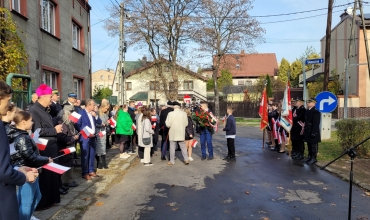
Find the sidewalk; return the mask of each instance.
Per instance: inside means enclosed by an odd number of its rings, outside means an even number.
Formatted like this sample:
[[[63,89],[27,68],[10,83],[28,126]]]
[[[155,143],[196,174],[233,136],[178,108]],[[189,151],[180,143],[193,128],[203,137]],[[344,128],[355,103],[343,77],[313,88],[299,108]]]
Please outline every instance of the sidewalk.
[[[118,147],[113,146],[111,149],[107,150],[107,154],[106,157],[109,169],[98,170],[97,174],[101,176],[89,181],[81,178],[81,167],[74,168],[74,177],[79,186],[74,188],[69,188],[69,193],[65,195],[61,195],[61,202],[49,209],[42,211],[38,211],[33,214],[41,220],[50,219],[58,219],[62,220],[69,219],[80,219],[87,208],[98,200],[101,194],[108,190],[112,185],[120,181],[123,177],[123,175],[127,169],[136,162],[136,154],[127,159],[120,159]],[[102,204],[94,204],[97,205],[104,205]]]

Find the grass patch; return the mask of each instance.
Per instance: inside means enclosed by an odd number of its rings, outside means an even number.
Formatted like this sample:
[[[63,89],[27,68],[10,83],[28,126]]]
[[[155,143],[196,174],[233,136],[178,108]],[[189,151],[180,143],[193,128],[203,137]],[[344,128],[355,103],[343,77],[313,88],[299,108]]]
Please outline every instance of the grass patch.
[[[260,119],[258,118],[245,118],[237,117],[235,118],[236,122],[246,122],[255,123],[260,122]]]
[[[340,155],[343,151],[342,147],[339,144],[337,140],[337,135],[336,131],[332,131],[330,140],[324,140],[320,143],[318,144],[319,152],[317,158],[318,156],[318,161],[326,161],[328,162],[334,159]]]

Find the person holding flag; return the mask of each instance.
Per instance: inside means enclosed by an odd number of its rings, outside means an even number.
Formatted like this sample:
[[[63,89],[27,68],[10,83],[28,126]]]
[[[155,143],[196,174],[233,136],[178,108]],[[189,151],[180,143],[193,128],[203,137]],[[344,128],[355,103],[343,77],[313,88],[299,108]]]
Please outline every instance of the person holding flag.
[[[48,157],[53,158],[58,156],[58,148],[56,136],[59,132],[60,134],[63,130],[62,125],[57,125],[57,121],[53,121],[46,109],[51,105],[52,90],[48,85],[42,84],[36,89],[36,93],[39,98],[29,110],[32,116],[33,125],[32,128],[32,133],[39,129],[39,137],[47,140],[47,144],[45,150],[40,151],[40,155]],[[39,182],[41,194],[43,195],[38,205],[36,210],[43,210],[47,209],[51,207],[55,204],[60,202],[60,175],[51,171],[43,169],[41,173],[40,172]]]
[[[27,166],[37,168],[54,161],[50,157],[42,156],[40,154],[38,148],[32,138],[28,135],[28,130],[31,130],[33,122],[31,114],[25,111],[21,111],[16,113],[13,120],[16,126],[10,126],[7,131],[9,143],[14,145],[16,152],[15,154],[11,155],[11,163],[15,166]],[[42,196],[40,191],[38,179],[33,183],[27,183],[22,186],[19,186],[17,194],[19,206],[19,220],[29,220],[32,216],[34,211]]]
[[[96,135],[95,137],[96,129],[96,125],[101,125],[102,123],[101,119],[99,118],[94,110],[96,105],[93,99],[86,100],[86,105],[85,109],[80,111],[81,118],[79,120],[75,125],[76,130],[82,133],[88,130],[88,136],[80,135],[79,140],[81,148],[81,156],[82,178],[87,180],[91,180],[91,177],[100,177],[96,173],[94,167],[94,161],[96,153],[95,154],[96,148]]]
[[[75,128],[72,120],[75,120],[70,116],[74,113],[74,106],[70,105],[65,105],[62,111],[63,115],[61,115],[61,121],[63,121],[63,131],[57,134],[58,150],[58,154],[59,156],[64,154],[64,150],[71,147],[75,147],[75,143],[79,137],[78,133]],[[73,173],[72,168],[61,175],[62,189],[63,185],[65,190],[70,187],[77,187],[78,185],[73,178]],[[58,164],[69,167],[72,167],[74,161],[73,154],[69,154],[58,159]]]
[[[303,137],[304,131],[304,123],[305,119],[306,109],[303,104],[304,104],[304,100],[301,98],[297,98],[296,101],[296,108],[294,108],[293,113],[293,124],[290,135],[291,136],[292,146],[292,158],[297,160],[301,160],[304,159],[304,149],[305,151],[304,142],[304,135]]]

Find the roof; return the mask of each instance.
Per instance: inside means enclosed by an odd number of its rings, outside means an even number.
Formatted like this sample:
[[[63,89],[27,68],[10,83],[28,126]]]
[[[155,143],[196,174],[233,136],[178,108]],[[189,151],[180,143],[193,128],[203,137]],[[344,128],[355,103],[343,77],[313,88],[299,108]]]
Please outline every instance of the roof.
[[[244,54],[243,50],[241,54],[228,54],[224,55],[220,65],[220,70],[228,69],[234,77],[232,78],[241,77],[257,77],[265,75],[276,76],[278,69],[278,65],[275,53],[248,54]]]
[[[141,73],[141,72],[146,70],[156,65],[157,64],[170,64],[170,61],[164,59],[154,62],[148,62],[147,65],[143,66],[142,67],[132,71],[126,74],[126,77],[129,77],[136,74]],[[200,74],[198,74],[192,71],[177,64],[176,65],[178,69],[183,71],[190,75],[200,79],[204,81],[207,81],[208,79]]]
[[[141,101],[147,101],[148,99],[148,92],[137,92],[136,94],[130,97],[130,100]]]
[[[125,70],[126,75],[127,74],[142,67],[145,64],[141,61],[126,61],[124,62],[125,68],[124,66]]]

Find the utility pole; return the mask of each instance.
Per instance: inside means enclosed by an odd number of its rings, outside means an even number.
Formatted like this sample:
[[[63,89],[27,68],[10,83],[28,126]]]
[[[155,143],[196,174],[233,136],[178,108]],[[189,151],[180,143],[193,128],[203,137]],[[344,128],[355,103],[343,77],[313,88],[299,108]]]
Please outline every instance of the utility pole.
[[[367,30],[364,16],[362,4],[362,1],[360,0],[359,3],[359,7],[361,15],[362,24],[363,28],[364,39],[365,43],[366,54],[367,60],[367,64],[369,73],[370,75],[370,59],[368,45]]]
[[[126,44],[124,40],[124,19],[125,15],[124,6],[123,2],[121,3],[120,4],[120,24],[119,28],[120,32],[119,43],[119,58],[118,77],[118,83],[119,87],[118,94],[118,103],[121,104],[125,104],[125,83],[124,68],[125,56],[126,48]]]
[[[355,19],[357,7],[357,0],[355,0],[354,5],[354,7],[352,13],[352,20],[350,37],[349,42],[349,48],[346,62],[345,77],[345,85],[344,104],[344,111],[343,117],[345,120],[348,116],[348,96],[349,90],[348,92],[349,82],[349,71],[350,61],[352,49],[352,43],[354,39],[354,31]]]
[[[327,19],[326,38],[325,55],[324,74],[324,78],[323,91],[327,91],[328,90],[328,86],[330,70],[330,54],[331,36],[331,27],[332,19],[333,1],[335,0],[329,0],[328,3],[328,12]]]

